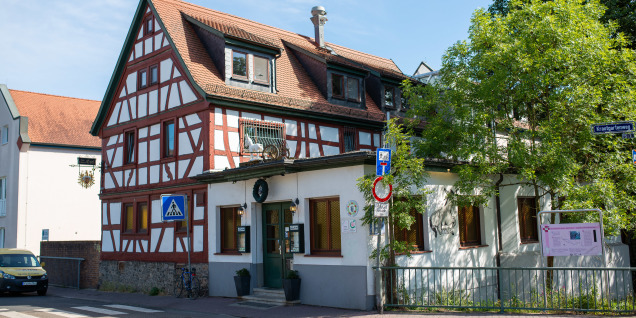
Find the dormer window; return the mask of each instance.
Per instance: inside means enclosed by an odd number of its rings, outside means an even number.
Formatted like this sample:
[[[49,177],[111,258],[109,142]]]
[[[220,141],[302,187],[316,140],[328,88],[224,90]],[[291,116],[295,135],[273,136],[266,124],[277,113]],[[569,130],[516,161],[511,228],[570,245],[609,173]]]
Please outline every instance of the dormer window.
[[[360,94],[360,88],[361,79],[350,75],[346,75],[337,73],[330,73],[330,88],[331,98],[343,100],[350,102],[358,103],[361,101]]]
[[[262,84],[269,85],[270,82],[269,77],[269,59],[258,56],[254,56],[254,81]]]
[[[360,100],[359,87],[359,81],[357,78],[353,78],[349,77],[348,79],[347,77],[347,99],[355,102],[359,102]]]
[[[233,78],[238,78],[242,79],[247,80],[248,69],[247,64],[247,54],[242,52],[233,51],[232,58],[232,67],[233,73],[232,71]]]
[[[385,107],[390,108],[394,108],[395,106],[395,88],[390,86],[385,86],[384,99],[384,103]]]
[[[226,63],[227,67],[226,84],[237,87],[259,91],[263,92],[274,93],[275,77],[272,71],[274,69],[273,60],[273,56],[267,55],[261,52],[251,51],[244,48],[226,48]]]
[[[344,89],[344,76],[337,74],[332,74],[332,96],[335,98],[340,98],[344,99],[345,98]]]

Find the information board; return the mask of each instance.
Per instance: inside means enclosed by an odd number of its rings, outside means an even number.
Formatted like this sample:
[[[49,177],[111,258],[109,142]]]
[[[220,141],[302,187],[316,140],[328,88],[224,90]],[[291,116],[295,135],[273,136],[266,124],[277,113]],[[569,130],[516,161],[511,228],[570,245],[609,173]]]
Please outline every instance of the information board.
[[[598,256],[603,255],[602,242],[602,233],[600,223],[573,223],[569,224],[541,224],[542,246],[543,256],[572,256],[585,255]]]

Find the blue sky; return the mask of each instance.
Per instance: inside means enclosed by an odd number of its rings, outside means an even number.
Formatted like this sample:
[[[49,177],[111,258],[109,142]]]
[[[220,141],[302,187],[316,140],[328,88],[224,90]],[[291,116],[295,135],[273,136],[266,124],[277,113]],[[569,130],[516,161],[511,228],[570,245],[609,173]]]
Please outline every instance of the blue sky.
[[[101,0],[97,1],[75,0],[3,0],[0,15],[0,84],[5,84],[11,89],[21,90],[98,100],[102,99],[138,3],[136,0]],[[313,26],[309,20],[311,7],[321,5],[326,8],[328,21],[325,27],[325,41],[394,60],[404,73],[411,75],[422,60],[435,69],[440,68],[442,56],[447,48],[457,41],[466,39],[472,13],[478,8],[487,8],[491,0],[276,0],[190,0],[189,2],[301,34],[313,37]]]

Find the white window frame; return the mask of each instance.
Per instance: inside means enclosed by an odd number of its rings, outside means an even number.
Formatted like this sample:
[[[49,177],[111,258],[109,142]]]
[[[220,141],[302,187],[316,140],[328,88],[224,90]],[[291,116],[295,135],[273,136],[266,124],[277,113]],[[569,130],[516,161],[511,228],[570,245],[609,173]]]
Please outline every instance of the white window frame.
[[[6,179],[7,178],[4,177],[0,178],[0,217],[5,217],[6,215]]]
[[[2,145],[7,144],[8,142],[8,126],[3,126],[2,129],[1,134],[0,132],[1,137],[1,141]]]

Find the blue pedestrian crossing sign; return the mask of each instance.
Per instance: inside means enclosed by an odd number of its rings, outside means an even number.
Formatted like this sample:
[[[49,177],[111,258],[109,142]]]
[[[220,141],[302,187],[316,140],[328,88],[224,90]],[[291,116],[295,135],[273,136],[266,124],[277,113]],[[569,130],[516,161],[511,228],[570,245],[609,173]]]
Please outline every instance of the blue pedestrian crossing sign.
[[[376,151],[376,176],[382,176],[386,174],[390,174],[391,167],[390,162],[391,164],[391,149],[385,148],[378,148]]]
[[[186,207],[186,195],[163,194],[161,197],[162,221],[180,220],[184,220],[187,214]]]

